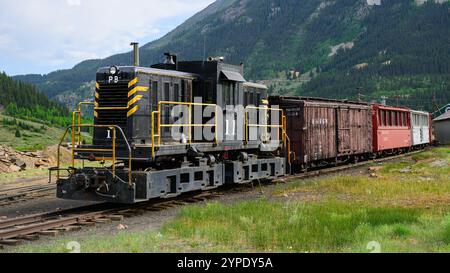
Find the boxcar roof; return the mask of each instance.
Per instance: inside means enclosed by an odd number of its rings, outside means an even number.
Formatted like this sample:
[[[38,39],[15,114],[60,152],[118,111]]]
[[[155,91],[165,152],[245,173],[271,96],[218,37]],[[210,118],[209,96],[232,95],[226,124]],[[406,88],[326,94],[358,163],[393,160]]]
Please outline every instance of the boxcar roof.
[[[411,110],[411,109],[403,107],[395,106],[391,106],[380,104],[371,104],[373,105],[375,109],[389,110],[400,111],[405,111],[410,112]]]
[[[420,115],[427,115],[428,117],[429,113],[428,112],[415,110],[411,110],[412,115],[413,114]]]
[[[277,97],[281,100],[302,101],[309,102],[318,102],[329,103],[344,104],[363,105],[369,106],[369,103],[365,102],[360,102],[347,100],[331,99],[312,97],[292,96],[279,96]]]

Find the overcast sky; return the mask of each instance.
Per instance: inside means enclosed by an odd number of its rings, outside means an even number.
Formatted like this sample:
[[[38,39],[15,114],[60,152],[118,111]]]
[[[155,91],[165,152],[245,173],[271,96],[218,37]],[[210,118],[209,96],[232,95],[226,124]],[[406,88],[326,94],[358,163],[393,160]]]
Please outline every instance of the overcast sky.
[[[0,71],[4,71],[10,75],[37,73],[44,74],[55,70],[70,68],[79,62],[87,59],[108,57],[113,54],[132,50],[128,45],[132,41],[137,41],[143,44],[159,38],[214,1],[215,0],[37,0],[22,0],[18,1],[0,0]]]

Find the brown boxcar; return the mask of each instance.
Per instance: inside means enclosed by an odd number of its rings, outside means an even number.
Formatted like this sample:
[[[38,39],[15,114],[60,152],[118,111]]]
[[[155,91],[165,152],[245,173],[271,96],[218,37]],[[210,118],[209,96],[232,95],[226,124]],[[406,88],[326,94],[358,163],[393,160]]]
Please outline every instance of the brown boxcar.
[[[293,167],[300,168],[305,168],[330,164],[340,161],[357,160],[371,155],[372,151],[372,114],[371,105],[364,103],[322,99],[316,98],[294,97],[277,97],[270,97],[270,105],[277,106],[284,110],[287,120],[287,132],[291,142],[291,150],[293,153]]]

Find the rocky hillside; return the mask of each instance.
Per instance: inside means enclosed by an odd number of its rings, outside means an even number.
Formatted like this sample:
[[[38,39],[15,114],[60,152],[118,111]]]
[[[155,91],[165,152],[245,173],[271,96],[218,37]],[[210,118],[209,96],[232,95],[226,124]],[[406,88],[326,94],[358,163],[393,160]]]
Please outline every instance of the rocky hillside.
[[[376,0],[219,0],[191,18],[161,39],[144,45],[141,50],[141,63],[147,66],[161,60],[163,52],[169,51],[178,53],[181,59],[200,59],[206,56],[224,56],[228,62],[245,63],[246,79],[266,80],[274,93],[297,93],[330,97],[355,98],[360,92],[369,99],[402,95],[402,101],[409,104],[419,101],[430,101],[430,94],[435,93],[442,99],[450,99],[449,86],[442,83],[449,82],[450,66],[450,1]],[[102,60],[90,60],[80,63],[72,69],[53,72],[47,75],[25,75],[17,78],[37,85],[39,89],[53,98],[69,103],[92,95],[92,87],[96,69],[102,66],[131,64],[131,53],[112,56]]]
[[[23,171],[29,169],[48,169],[48,168],[56,165],[56,155],[57,147],[55,146],[47,147],[44,151],[30,152],[23,152],[17,151],[9,147],[4,146],[0,144],[0,173],[7,173],[18,172]],[[70,162],[70,151],[65,148],[61,148],[61,157],[64,164]]]

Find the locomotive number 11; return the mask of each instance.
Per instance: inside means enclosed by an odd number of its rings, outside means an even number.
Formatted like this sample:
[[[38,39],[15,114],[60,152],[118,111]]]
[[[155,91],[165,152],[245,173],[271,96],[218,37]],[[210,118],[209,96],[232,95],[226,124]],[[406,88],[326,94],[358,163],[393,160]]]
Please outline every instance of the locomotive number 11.
[[[108,81],[110,84],[112,83],[116,83],[115,84],[119,82],[119,77],[117,76],[109,76]]]

